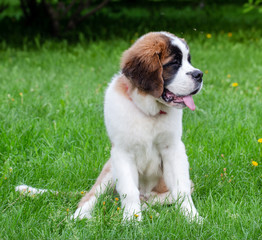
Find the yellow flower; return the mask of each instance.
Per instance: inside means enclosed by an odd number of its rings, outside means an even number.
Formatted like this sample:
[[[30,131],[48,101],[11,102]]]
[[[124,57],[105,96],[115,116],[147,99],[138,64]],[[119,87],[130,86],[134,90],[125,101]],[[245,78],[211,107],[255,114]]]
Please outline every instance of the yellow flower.
[[[21,91],[19,94],[21,98],[21,104],[23,104],[23,93]]]
[[[136,218],[140,216],[138,214],[134,214],[134,215]]]
[[[121,210],[120,209],[120,207],[117,207],[117,211]]]
[[[116,196],[115,201],[119,201],[119,197],[118,199]]]
[[[258,163],[256,161],[252,161],[252,165],[256,167],[257,165],[258,167]]]
[[[205,70],[205,74],[209,73],[208,72],[208,70]]]
[[[83,190],[82,192],[81,190],[81,194],[84,194]]]
[[[154,216],[150,215],[150,219],[154,218],[152,217]]]
[[[66,211],[69,212],[69,208],[67,208]]]
[[[209,33],[205,35],[207,36],[206,37],[209,39],[213,36]]]
[[[238,85],[238,83],[232,83],[232,87],[237,87]]]
[[[103,205],[105,205],[105,201],[104,200]]]
[[[258,139],[258,142],[261,143],[262,143],[262,138]]]
[[[232,37],[232,33],[230,31],[228,34],[228,37]]]
[[[230,78],[232,76],[229,74],[228,73],[227,78]]]

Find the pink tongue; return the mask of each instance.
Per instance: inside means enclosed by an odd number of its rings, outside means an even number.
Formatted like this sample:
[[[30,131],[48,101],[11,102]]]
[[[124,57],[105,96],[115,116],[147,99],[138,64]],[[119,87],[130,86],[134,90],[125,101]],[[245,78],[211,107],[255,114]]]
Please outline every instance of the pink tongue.
[[[183,97],[183,102],[184,100],[185,105],[193,111],[194,111],[196,107],[194,103],[194,101],[191,95]]]

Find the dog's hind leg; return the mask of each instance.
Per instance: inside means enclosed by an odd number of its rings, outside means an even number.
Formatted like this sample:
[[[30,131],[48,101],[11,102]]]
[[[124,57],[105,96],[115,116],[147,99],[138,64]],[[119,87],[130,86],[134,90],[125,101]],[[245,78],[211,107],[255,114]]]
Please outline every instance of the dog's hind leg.
[[[99,196],[104,193],[107,188],[108,187],[113,186],[112,172],[111,169],[111,163],[110,158],[103,168],[102,171],[91,189],[81,200],[78,205],[78,207],[72,218],[75,219],[91,218],[91,214]]]

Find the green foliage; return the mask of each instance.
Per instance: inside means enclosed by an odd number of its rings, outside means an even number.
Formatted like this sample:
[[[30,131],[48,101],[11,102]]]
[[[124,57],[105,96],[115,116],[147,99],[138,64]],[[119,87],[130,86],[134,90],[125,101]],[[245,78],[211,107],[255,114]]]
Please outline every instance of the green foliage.
[[[260,210],[262,202],[262,143],[257,142],[262,136],[261,120],[262,116],[261,104],[262,74],[261,61],[262,29],[257,19],[262,16],[255,12],[241,15],[242,7],[230,7],[202,10],[162,8],[158,10],[165,15],[151,15],[157,11],[138,8],[123,9],[124,13],[112,11],[109,19],[123,19],[118,28],[105,24],[105,31],[89,32],[83,31],[68,39],[51,40],[39,34],[25,35],[14,34],[19,41],[9,41],[1,39],[0,48],[0,225],[0,239],[204,239],[262,239],[262,223]],[[184,133],[183,137],[191,167],[190,174],[195,186],[193,198],[197,208],[205,220],[203,225],[188,222],[174,206],[151,206],[143,214],[145,219],[140,223],[122,224],[122,213],[111,192],[101,196],[95,210],[93,219],[74,222],[70,219],[81,197],[80,192],[90,188],[110,155],[110,144],[103,122],[103,102],[104,92],[110,79],[119,69],[119,61],[122,52],[143,33],[151,30],[168,30],[186,39],[191,49],[192,61],[194,65],[204,71],[204,87],[200,94],[194,97],[197,108],[195,112],[185,109],[184,114]],[[36,187],[57,190],[61,192],[58,196],[48,193],[41,196],[32,197],[21,195],[14,190],[16,185],[25,183]],[[104,11],[99,17],[107,19]],[[258,166],[252,165],[252,161],[256,161]],[[124,23],[130,24],[124,29]]]
[[[254,10],[257,9],[259,13],[262,13],[262,0],[248,0],[248,2],[244,4],[244,13],[246,13]]]
[[[176,32],[180,35],[191,35],[195,32],[218,32],[222,31],[226,32],[230,32],[234,30],[241,30],[249,36],[239,35],[242,39],[248,38],[257,37],[258,29],[262,29],[262,23],[260,14],[254,14],[251,12],[243,14],[243,8],[232,5],[219,7],[220,11],[217,11],[218,6],[213,5],[202,8],[196,7],[192,8],[188,6],[184,7],[180,5],[167,4],[161,3],[153,3],[149,6],[142,7],[136,6],[127,6],[112,2],[110,2],[107,6],[95,14],[90,16],[86,21],[79,24],[75,30],[68,32],[63,32],[57,40],[65,39],[70,43],[74,43],[79,41],[79,36],[83,36],[85,41],[108,40],[118,38],[124,39],[128,41],[149,31],[165,29],[167,31]],[[23,45],[25,41],[28,42],[27,46],[32,45],[32,40],[37,36],[42,43],[46,38],[53,39],[53,37],[47,29],[47,21],[42,19],[39,25],[28,27],[21,17],[22,13],[18,7],[10,8],[9,16],[0,21],[0,27],[2,30],[0,36],[0,42],[3,41],[18,47]]]

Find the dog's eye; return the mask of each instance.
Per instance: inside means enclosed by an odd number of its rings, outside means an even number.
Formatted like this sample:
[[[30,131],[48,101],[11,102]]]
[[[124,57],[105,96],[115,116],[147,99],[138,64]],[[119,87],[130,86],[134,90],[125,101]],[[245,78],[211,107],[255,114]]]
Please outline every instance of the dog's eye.
[[[180,65],[180,61],[178,59],[174,59],[171,63],[171,65]]]
[[[163,67],[167,67],[172,66],[177,67],[181,65],[181,62],[177,59],[175,59],[170,62],[165,64]]]

